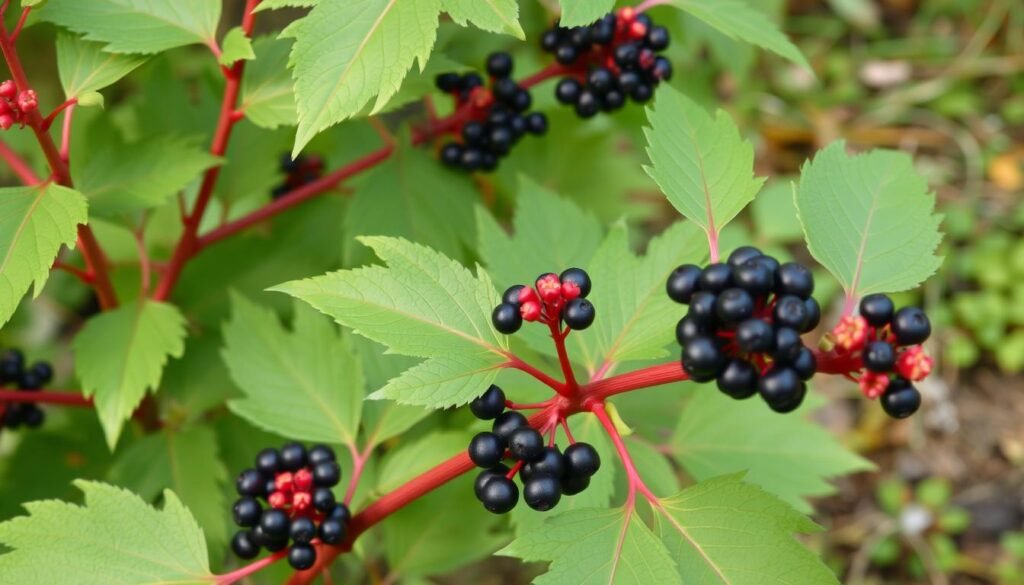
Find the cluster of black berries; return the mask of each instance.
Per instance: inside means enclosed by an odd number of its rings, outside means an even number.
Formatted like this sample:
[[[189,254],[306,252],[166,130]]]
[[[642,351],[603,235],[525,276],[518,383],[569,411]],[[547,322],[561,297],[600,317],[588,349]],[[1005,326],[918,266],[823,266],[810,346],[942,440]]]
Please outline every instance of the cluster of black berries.
[[[254,468],[245,469],[237,478],[236,485],[240,497],[233,506],[234,522],[243,529],[235,534],[231,543],[234,553],[240,558],[251,559],[257,556],[262,548],[275,553],[293,544],[287,554],[290,565],[299,571],[313,567],[317,554],[313,544],[314,538],[328,545],[337,545],[344,540],[350,513],[346,505],[336,501],[332,489],[341,480],[341,472],[333,450],[326,446],[318,445],[308,449],[297,443],[288,443],[280,449],[266,448],[257,455]],[[262,507],[261,500],[268,504],[267,508]]]
[[[48,362],[37,362],[27,367],[24,355],[20,351],[12,349],[5,352],[0,358],[0,387],[11,385],[22,391],[29,392],[37,391],[43,388],[53,378],[53,368]],[[0,427],[15,429],[23,425],[29,428],[37,428],[42,425],[45,419],[45,413],[36,403],[20,403],[0,404]]]
[[[488,56],[486,66],[490,79],[490,89],[485,88],[481,77],[473,72],[465,75],[445,73],[436,77],[437,88],[454,96],[457,109],[465,108],[467,116],[459,128],[460,140],[449,142],[442,147],[441,160],[448,166],[470,172],[479,171],[489,172],[496,169],[501,158],[507,156],[513,147],[527,133],[540,136],[547,132],[548,120],[542,112],[528,112],[532,104],[532,98],[528,90],[511,79],[513,60],[509,53],[495,52]]]
[[[505,334],[512,334],[519,330],[524,321],[538,321],[552,325],[557,325],[563,321],[572,330],[582,330],[588,328],[595,320],[595,308],[586,298],[591,290],[591,281],[588,274],[580,268],[569,268],[558,275],[551,273],[544,273],[536,279],[534,288],[523,285],[515,285],[507,289],[503,295],[503,302],[496,307],[492,314],[492,322],[498,331]]]
[[[642,104],[653,97],[654,89],[661,81],[670,79],[672,74],[671,61],[657,54],[669,47],[670,37],[667,28],[653,24],[649,16],[626,7],[605,16],[592,25],[570,28],[564,28],[557,25],[543,34],[542,49],[553,54],[558,62],[573,70],[573,74],[562,79],[556,87],[556,97],[560,103],[574,106],[577,115],[582,118],[594,117],[599,111],[610,112],[623,108],[628,98]]]
[[[321,178],[324,168],[324,162],[320,157],[300,155],[297,159],[292,159],[290,154],[286,153],[281,156],[280,167],[281,172],[285,174],[285,179],[281,184],[273,188],[271,195],[273,199],[277,199],[297,188],[313,182]]]
[[[600,469],[600,457],[592,445],[575,441],[561,453],[556,445],[545,446],[543,436],[532,427],[521,413],[514,411],[505,411],[506,404],[504,392],[493,384],[484,394],[471,402],[470,407],[475,416],[483,420],[494,420],[492,431],[479,433],[469,443],[468,454],[474,464],[484,469],[475,480],[475,494],[487,510],[497,514],[507,513],[515,507],[519,499],[519,489],[513,479],[518,473],[523,483],[523,498],[529,507],[538,511],[546,511],[555,507],[563,495],[571,496],[582,492],[589,486],[591,477]],[[512,469],[503,463],[507,457],[516,461]]]
[[[667,282],[667,294],[677,302],[689,305],[688,313],[677,324],[676,337],[683,348],[682,357],[683,369],[697,382],[716,380],[720,390],[733,398],[744,399],[758,392],[773,411],[782,413],[791,412],[800,405],[806,393],[806,381],[815,374],[816,356],[802,343],[801,334],[813,330],[820,321],[820,307],[812,297],[814,282],[809,268],[794,262],[781,264],[775,259],[750,246],[738,248],[730,255],[727,263],[715,263],[703,268],[690,264],[680,266],[672,272]]]
[[[860,305],[860,315],[844,317],[832,332],[837,351],[843,354],[859,355],[864,369],[858,380],[861,391],[870,399],[880,398],[883,410],[893,418],[905,418],[917,411],[921,403],[920,393],[911,383],[925,378],[932,371],[933,360],[920,345],[930,337],[931,324],[924,311],[916,307],[904,307],[896,310],[892,299],[883,294],[873,294],[862,298]]]

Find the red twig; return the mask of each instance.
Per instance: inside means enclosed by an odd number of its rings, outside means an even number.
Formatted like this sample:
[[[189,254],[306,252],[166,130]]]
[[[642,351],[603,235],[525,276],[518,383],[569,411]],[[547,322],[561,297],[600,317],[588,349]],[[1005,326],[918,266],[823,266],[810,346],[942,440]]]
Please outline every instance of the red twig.
[[[231,585],[271,565],[287,556],[289,550],[285,549],[265,558],[256,561],[227,574],[216,576],[215,585]]]
[[[0,403],[14,402],[25,403],[50,404],[56,404],[69,406],[92,407],[93,403],[91,399],[86,397],[79,393],[66,391],[22,391],[0,390]]]
[[[61,159],[66,163],[68,163],[70,158],[70,145],[73,115],[75,108],[75,104],[73,103],[68,105],[64,117],[62,128],[60,152]]]
[[[43,127],[45,130],[49,130],[59,114],[66,109],[77,104],[77,99],[73,98],[64,102],[52,111],[43,121]]]
[[[349,445],[350,452],[353,459],[353,469],[345,495],[343,500],[346,506],[351,505],[352,500],[358,487],[358,483],[365,468],[366,463],[373,450],[373,446],[371,442],[361,453],[353,443]]]
[[[56,270],[62,270],[71,274],[79,279],[84,284],[91,286],[93,282],[93,275],[84,270],[65,263],[62,261],[58,260],[53,263],[52,268]]]
[[[4,142],[0,139],[0,158],[3,158],[13,172],[24,184],[29,186],[39,184],[41,181],[26,161],[25,161]]]
[[[642,388],[652,387],[687,380],[688,376],[683,370],[679,360],[666,363],[596,381],[584,386],[581,391],[587,401],[596,402],[602,402],[610,396]]]
[[[599,420],[612,441],[626,471],[629,484],[629,494],[627,498],[627,507],[631,507],[636,491],[641,491],[652,503],[658,498],[650,491],[641,478],[618,430],[609,416],[603,403],[593,403],[590,410]]]
[[[552,339],[555,345],[560,364],[565,380],[564,386],[568,394],[573,394],[579,389],[565,345],[565,336],[559,330],[559,322],[555,319],[551,319],[548,323]]]
[[[32,8],[33,7],[29,6],[23,9],[14,29],[12,31],[10,36],[12,44],[16,42]]]
[[[548,386],[560,394],[567,395],[567,390],[565,384],[558,381],[512,354],[508,354],[509,360],[506,367],[520,370],[532,376],[542,383]]]

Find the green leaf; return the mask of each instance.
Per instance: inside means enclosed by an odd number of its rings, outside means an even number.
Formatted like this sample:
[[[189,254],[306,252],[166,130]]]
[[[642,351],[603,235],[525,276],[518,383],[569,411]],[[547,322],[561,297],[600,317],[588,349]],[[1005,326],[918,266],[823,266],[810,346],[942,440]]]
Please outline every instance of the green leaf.
[[[363,428],[365,439],[361,444],[379,444],[397,435],[401,434],[432,413],[430,409],[400,405],[394,402],[366,401],[363,405]],[[418,362],[415,358],[385,353],[384,347],[364,337],[351,335],[349,339],[361,359],[369,390],[382,388],[387,382]]]
[[[107,52],[152,54],[173,48],[197,43],[208,44],[213,42],[221,10],[221,0],[90,0],[86,3],[79,0],[49,0],[38,12],[40,18],[84,35],[86,40],[105,43]]]
[[[560,0],[561,9],[561,13],[559,21],[562,26],[569,27],[588,25],[593,23],[615,8],[615,0]]]
[[[813,71],[810,65],[800,51],[764,13],[754,8],[746,0],[670,0],[674,5],[706,23],[730,38],[750,43],[775,53],[808,70]]]
[[[85,506],[52,500],[32,502],[25,506],[30,514],[0,524],[0,542],[14,550],[0,556],[0,572],[7,583],[68,583],[71,578],[76,585],[168,585],[201,585],[216,580],[210,571],[203,532],[175,494],[169,490],[164,491],[164,506],[161,511],[151,507],[135,494],[107,484],[79,480],[74,483],[85,495]]]
[[[184,353],[185,319],[174,305],[145,300],[98,315],[89,320],[75,338],[72,345],[75,357],[76,373],[82,382],[84,395],[94,398],[109,448],[116,446],[124,421],[129,418],[148,390],[156,390],[168,357],[179,357]]]
[[[600,244],[602,235],[602,225],[592,214],[584,211],[574,203],[557,195],[524,176],[520,176],[512,235],[508,235],[491,214],[479,207],[477,211],[477,231],[479,235],[479,253],[490,274],[503,286],[532,281],[539,274],[552,271],[560,271],[570,267],[584,267]]]
[[[141,65],[146,61],[145,57],[115,54],[103,51],[103,44],[87,41],[76,35],[62,32],[57,35],[57,63],[60,80],[67,99],[78,99],[80,105],[90,105],[90,95],[115,83]]]
[[[315,278],[285,283],[273,289],[303,300],[361,335],[385,345],[393,352],[414,357],[433,358],[409,370],[370,398],[389,397],[404,403],[438,407],[467,403],[480,392],[466,382],[479,383],[491,377],[507,358],[507,339],[496,332],[490,323],[490,313],[500,300],[486,272],[481,269],[476,277],[462,265],[428,248],[398,238],[364,237],[359,240],[371,248],[389,267],[372,266],[334,272]],[[462,372],[455,371],[462,367],[470,368]]]
[[[252,41],[241,27],[233,27],[225,36],[221,46],[222,52],[219,58],[219,62],[223,65],[228,66],[240,60],[250,60],[255,59],[255,55]]]
[[[33,283],[35,297],[41,292],[49,275],[51,266],[62,244],[73,248],[76,239],[77,225],[87,223],[87,200],[78,192],[49,182],[39,186],[6,188],[0,189],[0,327],[9,320],[22,297]]]
[[[298,120],[292,83],[287,68],[288,59],[293,43],[288,39],[276,39],[269,37],[260,37],[253,43],[254,61],[248,65],[242,82],[240,110],[255,124],[265,128],[272,129],[282,126],[295,126]]]
[[[539,528],[521,536],[497,554],[517,557],[529,562],[552,561],[548,571],[533,581],[536,585],[554,585],[568,583],[587,585],[605,584],[610,585],[670,585],[683,583],[668,550],[642,521],[632,506],[615,509],[581,509],[550,518]]]
[[[345,218],[345,233],[352,235],[378,235],[403,237],[429,247],[452,258],[462,258],[464,249],[471,248],[476,239],[474,220],[474,206],[479,197],[472,184],[437,164],[437,159],[422,149],[398,146],[387,162],[360,180]],[[354,246],[347,252],[347,265],[360,265],[372,259],[372,255],[364,246]]]
[[[203,171],[218,164],[220,160],[201,149],[192,140],[172,136],[152,137],[128,144],[108,144],[106,148],[97,149],[80,168],[74,166],[73,171],[77,186],[90,201],[90,211],[97,216],[110,217],[160,206],[195,179]]]
[[[320,0],[262,0],[256,7],[255,12],[266,10],[289,8],[307,8],[315,6]]]
[[[784,503],[755,486],[741,482],[739,474],[709,480],[682,491],[674,497],[662,500],[656,508],[656,530],[677,563],[679,574],[689,583],[720,583],[724,585],[789,585],[795,583],[812,583],[816,585],[838,584],[836,578],[820,559],[793,537],[793,533],[808,533],[818,531],[819,527]]]
[[[648,109],[649,128],[643,129],[648,141],[647,151],[652,163],[646,170],[660,187],[674,207],[686,217],[703,228],[710,238],[716,238],[721,229],[751,201],[760,189],[765,179],[753,177],[753,146],[742,138],[735,124],[726,112],[719,110],[713,118],[692,100],[671,87],[660,88],[654,107]]]
[[[795,199],[809,248],[813,256],[833,274],[850,297],[883,292],[897,292],[913,288],[933,274],[941,266],[942,258],[934,255],[942,237],[938,229],[942,217],[934,213],[935,195],[929,190],[926,182],[915,170],[910,156],[901,152],[878,150],[851,156],[846,154],[844,142],[840,141],[817,153],[814,160],[804,166]]]
[[[259,427],[286,437],[313,442],[354,444],[360,421],[365,385],[361,364],[348,342],[340,336],[332,324],[306,306],[297,304],[293,333],[287,331],[271,310],[257,305],[237,294],[232,294],[232,318],[224,327],[225,346],[223,356],[232,378],[245,394],[245,398],[229,401],[230,410]]]
[[[375,110],[383,107],[398,90],[403,79],[416,60],[424,67],[436,37],[440,0],[324,0],[315,6],[308,16],[289,29],[297,38],[291,55],[299,121],[293,157],[318,133],[360,112],[367,103],[376,96]]]
[[[516,0],[441,0],[441,8],[457,23],[463,26],[470,22],[479,28],[490,32],[510,34],[521,40],[525,40],[525,35],[518,21],[518,5]]]
[[[215,435],[208,427],[192,427],[182,431],[167,429],[147,436],[124,450],[109,471],[108,478],[111,482],[135,492],[148,501],[155,501],[165,488],[173,490],[193,513],[203,530],[213,551],[223,547],[228,543],[228,529],[225,513],[227,502],[223,488],[228,479],[228,473],[220,459]]]
[[[757,484],[804,512],[810,512],[811,508],[804,498],[833,494],[835,489],[827,480],[852,472],[871,469],[871,463],[843,447],[837,439],[824,429],[806,418],[806,414],[820,404],[819,400],[805,406],[797,416],[780,416],[765,408],[760,399],[738,402],[706,386],[687,385],[688,398],[670,443],[675,457],[691,476],[700,481],[728,473],[747,471],[746,481]],[[745,429],[739,434],[735,429]]]
[[[800,241],[803,237],[803,231],[797,216],[795,204],[793,200],[791,182],[784,180],[773,180],[761,191],[751,205],[751,210],[757,236],[774,244]]]
[[[665,283],[670,272],[681,263],[699,263],[707,256],[702,232],[691,222],[678,222],[650,242],[646,256],[639,257],[630,250],[628,233],[623,222],[612,229],[589,263],[588,270],[595,284],[590,298],[599,311],[593,327],[579,335],[573,334],[570,338],[580,351],[573,354],[593,373],[603,366],[626,361],[659,358],[669,355],[665,348],[674,340],[674,325],[664,317],[674,312],[674,304],[665,293]]]

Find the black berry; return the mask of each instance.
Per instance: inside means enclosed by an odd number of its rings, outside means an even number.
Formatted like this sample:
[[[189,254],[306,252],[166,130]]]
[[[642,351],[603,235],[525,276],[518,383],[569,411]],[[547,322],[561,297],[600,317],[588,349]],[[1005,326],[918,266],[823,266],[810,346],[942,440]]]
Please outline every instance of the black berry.
[[[725,366],[725,356],[713,339],[706,337],[700,337],[692,340],[684,346],[682,360],[684,369],[696,380],[709,381],[717,376]]]
[[[307,544],[318,536],[318,529],[316,523],[308,517],[298,517],[293,520],[289,531],[289,535],[292,541],[299,544]]]
[[[916,307],[903,307],[894,314],[891,323],[892,329],[899,345],[906,346],[920,344],[927,340],[931,332],[931,324],[924,311]]]
[[[589,487],[591,479],[590,476],[567,476],[562,478],[560,482],[561,486],[562,494],[570,496],[578,494],[585,490]]]
[[[236,481],[236,488],[239,495],[256,497],[264,495],[266,480],[256,469],[247,469],[240,473]]]
[[[788,294],[797,296],[806,299],[812,294],[814,287],[813,277],[809,269],[798,263],[790,262],[779,266],[775,275],[777,292],[781,294]]]
[[[294,544],[288,552],[288,561],[290,566],[297,570],[305,570],[311,568],[315,564],[316,558],[316,552],[313,546],[309,544]]]
[[[290,520],[284,511],[277,509],[268,509],[263,512],[259,523],[259,527],[264,535],[272,539],[287,537],[289,532],[290,524]]]
[[[492,468],[480,472],[475,479],[474,488],[474,492],[478,500],[482,501],[485,487],[490,480],[496,477],[505,477],[511,471],[508,467],[502,464],[500,464]]]
[[[578,476],[589,477],[595,474],[600,468],[601,462],[600,457],[596,449],[590,444],[583,442],[576,442],[565,449],[563,456],[566,476]]]
[[[298,443],[288,443],[281,448],[281,469],[294,472],[307,465],[307,455],[306,448],[302,445]]]
[[[791,412],[800,406],[806,392],[806,386],[793,369],[784,367],[772,367],[761,377],[758,383],[758,392],[772,410],[781,413]]]
[[[513,509],[518,501],[519,497],[519,492],[518,488],[514,482],[504,476],[495,476],[488,480],[481,491],[481,501],[486,509],[492,513],[501,514],[506,513]]]
[[[560,500],[562,493],[562,488],[558,479],[550,476],[539,476],[531,479],[525,482],[523,490],[523,497],[529,507],[538,511],[547,511],[555,507]]]
[[[470,409],[476,418],[484,420],[492,420],[496,418],[505,410],[506,402],[506,398],[504,392],[499,386],[492,384],[482,395],[470,402]]]
[[[516,332],[521,328],[523,320],[519,308],[515,305],[503,302],[496,307],[492,314],[492,322],[496,330],[504,334],[512,334]]]
[[[539,432],[532,428],[528,427],[522,427],[513,431],[509,436],[507,440],[508,448],[511,455],[516,459],[524,461],[530,461],[542,455],[544,447],[544,441]]]
[[[314,466],[327,462],[335,461],[336,457],[333,450],[325,445],[315,445],[308,450],[308,463],[313,466]]]
[[[488,74],[494,77],[502,78],[510,76],[513,70],[513,62],[512,58],[508,53],[502,52],[496,52],[490,54],[487,59],[486,68]]]
[[[806,381],[812,378],[816,371],[817,363],[813,352],[806,347],[802,347],[797,356],[790,365],[797,374],[800,379]]]
[[[698,290],[698,280],[702,271],[700,267],[690,264],[685,264],[676,268],[670,275],[666,283],[666,290],[669,297],[677,303],[688,304],[694,292]]]
[[[745,290],[738,288],[730,288],[723,291],[717,296],[715,308],[717,316],[720,321],[726,324],[735,324],[750,318],[753,314],[755,307],[753,298]]]
[[[579,297],[569,301],[566,306],[563,312],[563,319],[570,329],[577,330],[583,330],[589,327],[594,321],[596,314],[594,307],[588,300]]]
[[[323,521],[319,528],[319,536],[321,541],[327,544],[334,545],[340,544],[344,540],[345,534],[345,523],[341,520],[334,518],[328,518]]]
[[[736,249],[727,257],[727,262],[734,267],[742,266],[750,260],[761,257],[763,254],[758,248],[751,246],[742,246]]]
[[[784,295],[777,298],[775,306],[773,310],[773,317],[774,323],[778,326],[788,327],[801,332],[805,329],[808,319],[806,311],[806,306],[803,299],[792,295]]]
[[[315,509],[323,513],[328,512],[334,508],[336,504],[336,500],[332,490],[326,487],[318,487],[313,492],[312,501]]]
[[[254,527],[259,523],[262,513],[262,508],[258,501],[254,498],[249,496],[245,496],[236,501],[233,507],[232,513],[234,522],[239,526],[244,527]]]
[[[280,453],[277,449],[271,448],[267,448],[258,453],[255,461],[256,469],[265,476],[272,476],[281,470],[282,465]]]
[[[580,297],[584,298],[588,296],[591,290],[592,285],[591,280],[587,272],[579,268],[569,268],[562,272],[560,276],[560,282],[565,283],[570,282],[576,285],[580,291]]]
[[[481,432],[474,436],[469,445],[468,454],[475,465],[482,468],[491,468],[500,463],[504,456],[506,446],[505,442],[495,434],[490,432]]]
[[[872,294],[864,297],[861,301],[859,307],[861,316],[873,327],[883,327],[889,324],[893,317],[895,310],[894,302],[887,295],[881,294]]]
[[[529,426],[527,419],[521,413],[514,411],[506,411],[497,417],[494,422],[491,431],[503,440],[507,442],[512,433],[518,429]]]
[[[895,348],[889,343],[885,341],[871,341],[865,347],[863,351],[863,362],[865,367],[869,370],[881,373],[892,371],[895,364],[896,358]]]
[[[524,464],[520,471],[520,475],[525,482],[535,477],[548,476],[557,478],[561,478],[565,471],[565,465],[563,456],[556,447],[545,447],[540,455],[534,459]]]
[[[891,417],[899,419],[906,418],[915,413],[921,405],[921,396],[918,390],[903,378],[896,377],[891,380],[886,390],[880,398],[883,410]]]
[[[231,541],[231,547],[234,554],[242,559],[249,560],[254,558],[259,555],[260,547],[255,540],[252,532],[247,530],[237,532],[233,537]]]
[[[742,399],[750,397],[758,391],[758,371],[751,363],[739,358],[732,358],[717,378],[717,386],[723,393],[736,399]]]
[[[719,293],[732,286],[732,269],[728,264],[720,263],[713,263],[704,268],[698,280],[699,285],[701,290],[715,293]]]
[[[341,470],[339,465],[334,460],[320,463],[313,467],[312,472],[314,484],[321,487],[334,487],[340,482],[341,476]]]
[[[775,332],[772,326],[768,322],[754,318],[742,322],[736,329],[735,339],[737,344],[742,351],[759,353],[771,351],[775,346]]]

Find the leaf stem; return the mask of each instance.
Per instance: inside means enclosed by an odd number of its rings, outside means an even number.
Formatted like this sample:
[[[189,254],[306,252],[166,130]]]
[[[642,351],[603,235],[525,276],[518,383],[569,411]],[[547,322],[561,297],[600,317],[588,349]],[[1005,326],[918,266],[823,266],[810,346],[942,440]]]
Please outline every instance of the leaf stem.
[[[674,360],[670,362],[649,367],[589,383],[583,386],[581,392],[587,402],[601,402],[614,395],[635,390],[688,380],[689,376],[684,372],[680,362]]]
[[[564,396],[568,396],[568,391],[565,384],[556,380],[525,361],[512,354],[508,354],[509,361],[504,366],[523,371],[554,390],[559,394]]]
[[[31,6],[26,6],[28,7],[23,8],[22,12],[17,22],[15,27],[12,31],[10,37],[12,43],[15,43],[21,32],[32,8]]]
[[[20,403],[53,404],[82,407],[93,407],[92,400],[77,392],[63,391],[26,391],[0,390],[0,403],[7,403],[11,402]]]
[[[77,104],[78,100],[73,98],[65,101],[52,111],[43,121],[43,129],[49,130],[59,114],[66,109]]]
[[[67,105],[63,121],[61,139],[60,151],[59,151],[61,159],[66,163],[69,163],[70,155],[70,145],[72,126],[73,115],[77,101]]]
[[[590,410],[599,420],[612,441],[627,473],[630,495],[628,500],[634,499],[636,491],[641,492],[650,502],[656,502],[657,498],[644,483],[630,455],[618,430],[608,414],[604,402],[595,402],[590,405]]]
[[[36,185],[40,183],[41,179],[37,176],[29,164],[25,161],[2,140],[0,140],[0,158],[3,158],[11,170],[19,179],[23,183],[28,186]]]
[[[358,483],[365,468],[366,463],[373,450],[374,446],[371,441],[361,453],[353,442],[348,445],[353,461],[353,469],[343,501],[346,506],[350,505],[357,489]]]

